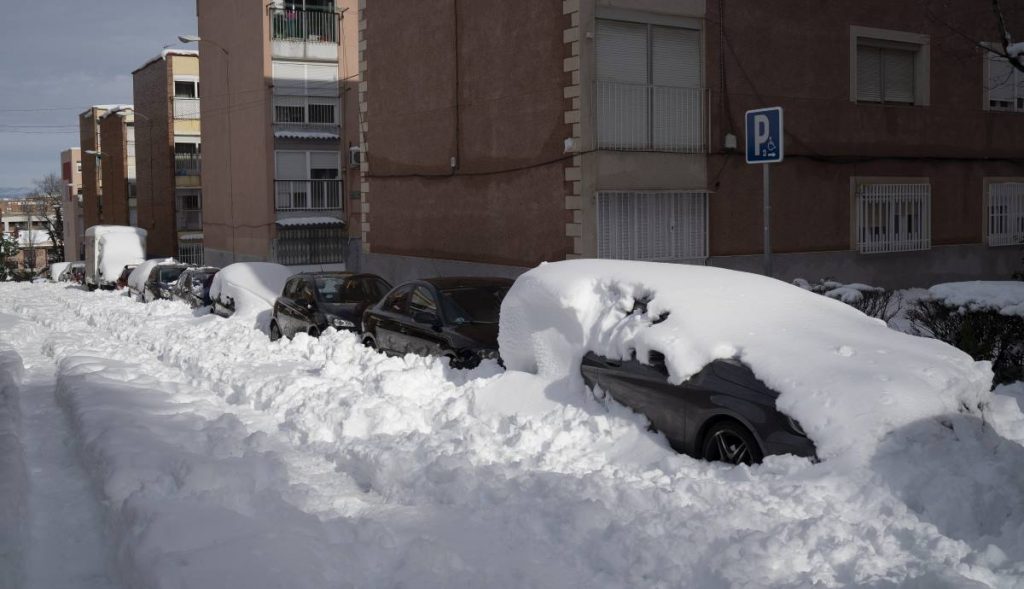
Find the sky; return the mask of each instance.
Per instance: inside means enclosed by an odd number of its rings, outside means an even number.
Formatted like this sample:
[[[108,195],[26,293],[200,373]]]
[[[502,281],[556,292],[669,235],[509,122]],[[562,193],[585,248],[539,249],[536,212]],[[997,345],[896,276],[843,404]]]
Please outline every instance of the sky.
[[[0,187],[31,187],[34,180],[50,173],[59,173],[60,151],[79,144],[78,115],[93,104],[132,103],[132,71],[161,52],[164,46],[195,48],[178,44],[176,36],[197,31],[195,0],[24,0],[20,2],[4,2],[5,10],[0,25],[0,129]]]

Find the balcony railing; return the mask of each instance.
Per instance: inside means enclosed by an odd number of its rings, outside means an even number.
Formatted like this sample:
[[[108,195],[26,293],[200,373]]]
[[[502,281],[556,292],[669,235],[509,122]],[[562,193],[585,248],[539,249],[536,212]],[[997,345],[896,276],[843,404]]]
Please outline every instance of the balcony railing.
[[[200,99],[194,98],[175,97],[173,101],[174,117],[175,120],[196,120],[200,118]]]
[[[187,153],[175,153],[175,176],[199,176],[201,172],[201,156],[197,154]]]
[[[335,12],[285,9],[271,9],[270,13],[272,37],[275,40],[296,41],[310,43],[338,44],[338,20]]]
[[[203,229],[202,222],[202,210],[178,210],[176,213],[176,223],[178,231],[200,231]]]
[[[705,89],[598,81],[596,85],[595,105],[598,148],[631,151],[656,151],[686,153],[703,153],[706,145],[705,107],[706,97]]]
[[[342,180],[275,180],[275,210],[280,211],[291,211],[340,210],[342,206]]]

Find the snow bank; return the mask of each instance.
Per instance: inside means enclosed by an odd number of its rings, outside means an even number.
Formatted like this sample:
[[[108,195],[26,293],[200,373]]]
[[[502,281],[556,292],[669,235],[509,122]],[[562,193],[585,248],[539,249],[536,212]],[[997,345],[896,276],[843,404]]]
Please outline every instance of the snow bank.
[[[130,289],[141,293],[145,291],[147,281],[153,269],[159,265],[167,265],[179,263],[173,258],[158,258],[147,260],[139,265],[128,275],[127,284]]]
[[[233,310],[234,314],[242,317],[253,316],[270,311],[276,299],[280,295],[287,280],[295,272],[290,268],[279,264],[259,262],[230,264],[215,275],[210,292],[211,299],[219,300],[221,304]]]
[[[664,353],[672,382],[680,383],[714,359],[734,357],[749,365],[756,375],[779,394],[777,408],[800,422],[823,458],[843,454],[865,459],[888,432],[918,420],[957,413],[965,408],[974,412],[989,397],[990,367],[941,342],[902,334],[846,305],[781,282],[756,275],[708,267],[616,261],[582,260],[545,264],[519,277],[502,305],[499,345],[506,367],[579,384],[580,359],[588,350],[610,357],[627,358],[634,349],[642,359],[652,350]],[[636,301],[647,301],[647,312],[633,312]]]
[[[1024,282],[1016,281],[972,281],[970,282],[944,283],[930,287],[929,292],[934,298],[942,301],[948,306],[965,308],[969,310],[995,310],[1004,315],[1013,315],[1024,316]]]
[[[25,372],[20,356],[13,351],[0,349],[0,587],[20,587],[23,573],[23,554],[27,536],[28,475],[24,461],[24,454],[20,438],[20,416],[18,396],[19,384]]]

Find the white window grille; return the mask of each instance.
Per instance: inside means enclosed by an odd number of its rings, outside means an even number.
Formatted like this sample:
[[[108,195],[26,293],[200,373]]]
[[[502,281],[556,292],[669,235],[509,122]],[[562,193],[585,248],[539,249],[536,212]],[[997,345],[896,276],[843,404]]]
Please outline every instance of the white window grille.
[[[203,240],[182,240],[178,242],[178,253],[177,258],[179,262],[201,266],[204,262],[204,253]]]
[[[993,110],[1024,112],[1024,74],[1012,66],[1005,57],[986,51],[986,73],[987,79],[986,88],[988,109]]]
[[[864,102],[907,104],[915,104],[915,69],[916,53],[919,48],[910,44],[876,41],[865,39],[857,46],[857,100]]]
[[[929,184],[862,184],[857,187],[856,205],[856,225],[858,249],[859,253],[880,253],[925,250],[931,248],[931,199]]]
[[[708,196],[706,192],[686,191],[651,192],[629,191],[610,191],[597,194],[597,228],[598,258],[675,262],[702,261],[708,257]]]
[[[1000,182],[989,184],[988,205],[989,220],[988,225],[988,245],[993,246],[1017,245],[1024,242],[1024,182]]]
[[[274,97],[274,123],[316,127],[331,126],[338,126],[338,121],[337,117],[338,105],[337,99],[300,96],[279,96]]]
[[[701,87],[702,71],[699,30],[674,27],[598,19],[597,24],[597,43],[596,122],[598,146],[604,149],[698,153],[704,150],[704,93]]]

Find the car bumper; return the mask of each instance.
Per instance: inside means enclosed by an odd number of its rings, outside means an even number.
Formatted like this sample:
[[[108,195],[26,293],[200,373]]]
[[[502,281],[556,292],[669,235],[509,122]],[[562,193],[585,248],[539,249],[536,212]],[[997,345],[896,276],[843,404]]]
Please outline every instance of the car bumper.
[[[801,457],[817,459],[815,444],[809,438],[786,433],[779,432],[772,436],[770,440],[764,440],[763,444],[765,455],[790,454]]]

